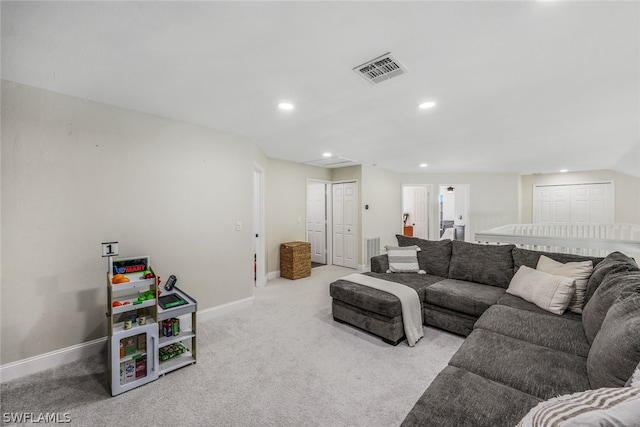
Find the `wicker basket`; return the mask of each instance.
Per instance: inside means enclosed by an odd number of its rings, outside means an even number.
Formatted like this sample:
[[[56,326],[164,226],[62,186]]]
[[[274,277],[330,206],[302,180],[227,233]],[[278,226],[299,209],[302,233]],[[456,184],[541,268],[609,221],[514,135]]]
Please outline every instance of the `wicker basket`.
[[[311,248],[310,243],[297,241],[280,244],[280,277],[291,279],[293,280],[305,277],[309,277],[311,274]]]

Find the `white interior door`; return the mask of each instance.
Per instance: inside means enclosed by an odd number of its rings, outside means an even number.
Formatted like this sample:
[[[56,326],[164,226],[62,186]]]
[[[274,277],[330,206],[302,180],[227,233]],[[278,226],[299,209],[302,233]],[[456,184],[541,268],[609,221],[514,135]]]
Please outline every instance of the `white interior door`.
[[[414,228],[413,232],[415,237],[426,239],[428,239],[428,191],[426,186],[416,186],[414,189]]]
[[[332,204],[333,208],[332,211],[333,225],[332,248],[333,257],[332,262],[335,265],[344,266],[344,215],[344,184],[332,184]]]
[[[311,183],[307,185],[307,238],[311,245],[311,261],[322,264],[326,264],[326,206],[326,185],[323,183]]]
[[[358,264],[358,198],[357,183],[353,182],[332,184],[332,193],[333,201],[332,205],[333,223],[332,248],[332,260],[333,264],[351,268],[357,268]]]
[[[551,224],[569,224],[571,220],[571,186],[567,185],[559,185],[557,186],[540,186],[534,188],[534,211],[533,215],[534,223]]]
[[[584,184],[571,186],[571,223],[614,223],[614,212],[612,200],[613,194],[612,183],[600,183],[596,184]]]
[[[358,202],[357,187],[355,182],[342,184],[344,185],[344,239],[344,267],[357,268],[358,262],[357,258],[358,250],[357,228],[358,224]]]
[[[254,195],[253,208],[254,212],[253,221],[253,231],[255,235],[254,246],[254,282],[255,286],[264,286],[266,282],[265,230],[265,222],[264,218],[265,214],[264,201],[264,170],[258,165],[254,163]]]

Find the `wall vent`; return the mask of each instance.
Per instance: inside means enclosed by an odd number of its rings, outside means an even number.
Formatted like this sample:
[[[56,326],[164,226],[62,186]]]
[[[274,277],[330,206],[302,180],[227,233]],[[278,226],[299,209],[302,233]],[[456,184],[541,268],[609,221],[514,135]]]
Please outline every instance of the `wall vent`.
[[[380,240],[379,236],[374,238],[365,238],[366,258],[367,265],[370,265],[371,261],[371,258],[375,256],[380,255]]]
[[[407,73],[409,71],[390,53],[386,53],[386,54],[353,68],[354,72],[359,75],[372,84],[376,84],[394,77]]]
[[[328,168],[336,168],[356,165],[360,164],[357,161],[350,159],[338,156],[332,156],[334,157],[325,158],[304,162],[304,164],[323,167]]]

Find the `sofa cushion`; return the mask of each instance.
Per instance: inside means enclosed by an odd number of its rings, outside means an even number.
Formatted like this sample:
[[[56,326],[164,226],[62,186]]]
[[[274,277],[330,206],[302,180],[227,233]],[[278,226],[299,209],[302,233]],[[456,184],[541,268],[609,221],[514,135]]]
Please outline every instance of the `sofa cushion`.
[[[558,316],[552,316],[518,309],[502,305],[494,305],[485,312],[474,325],[474,329],[484,329],[531,343],[584,357],[588,356],[590,346],[585,336],[581,323]]]
[[[636,271],[640,270],[636,262],[631,258],[619,252],[613,252],[605,257],[603,261],[594,266],[594,270],[587,284],[587,287],[585,295],[585,305],[587,304],[597,289],[608,275],[619,272],[632,271]]]
[[[575,280],[575,292],[567,309],[577,313],[582,313],[587,283],[593,271],[593,262],[590,260],[586,261],[562,263],[554,260],[544,255],[540,255],[536,270],[545,272],[551,274],[571,278]]]
[[[622,388],[601,388],[594,390],[590,390],[557,397],[540,403],[535,407],[518,423],[516,427],[535,427],[556,426],[560,427],[579,426],[630,426],[637,425],[640,418],[640,389]]]
[[[498,305],[503,305],[515,308],[549,316],[558,317],[558,316],[540,308],[534,304],[526,301],[519,297],[506,293],[497,302]],[[582,322],[582,318],[580,314],[575,313],[568,311],[566,311],[559,317],[581,323]]]
[[[586,305],[583,310],[582,321],[586,336],[591,344],[594,340],[609,309],[621,293],[640,287],[640,271],[622,271],[608,274]]]
[[[622,387],[632,375],[640,360],[640,286],[636,291],[622,294],[620,298],[610,308],[592,345],[587,360],[587,367],[590,383],[593,388],[608,387]]]
[[[455,240],[452,243],[452,254],[449,271],[448,278],[480,283],[498,287],[507,288],[513,275],[513,260],[511,252],[515,245],[488,245],[476,244]]]
[[[460,348],[451,359],[449,364],[503,384],[542,399],[548,399],[557,395],[583,391],[591,388],[587,374],[586,359],[576,355],[527,342],[483,329],[475,329],[465,340]]]
[[[408,246],[417,245],[421,250],[418,254],[418,261],[420,268],[430,274],[443,277],[447,277],[449,269],[452,248],[452,244],[450,240],[436,241],[432,241],[413,237],[409,237],[400,235],[396,235],[399,246]]]
[[[401,315],[401,304],[399,299],[392,294],[376,289],[370,288],[366,286],[343,280],[338,280],[330,284],[330,296],[335,299],[339,300],[351,305],[379,314],[390,317]],[[420,275],[413,273],[399,273],[395,274],[375,273],[364,273],[367,275],[381,279],[404,284],[416,290],[421,301],[424,302],[425,298],[425,288],[432,283],[443,280],[442,277],[427,275]]]
[[[417,254],[421,249],[415,245],[404,247],[399,247],[386,245],[385,248],[387,251],[389,267],[389,272],[396,273],[416,273],[420,272],[420,268],[418,264],[418,258]]]
[[[593,257],[571,254],[548,252],[531,250],[515,247],[512,252],[512,254],[514,261],[514,269],[517,270],[520,266],[525,265],[531,268],[536,268],[539,261],[540,256],[543,255],[555,261],[562,263],[588,261],[592,261],[594,266],[600,263],[604,259],[600,257]]]
[[[480,316],[484,311],[497,302],[500,297],[504,294],[505,290],[501,288],[459,280],[451,279],[444,279],[425,288],[425,302],[429,304],[446,308],[455,311],[464,313],[475,316]]]
[[[431,326],[464,336],[468,336],[472,331],[474,325],[478,319],[478,317],[440,307],[426,303],[423,307],[423,313],[424,325]]]
[[[575,280],[565,277],[557,276],[530,268],[525,266],[521,266],[513,277],[509,286],[506,292],[520,297],[535,304],[539,307],[552,313],[560,315],[565,311],[575,291]]]
[[[448,366],[439,373],[413,407],[402,423],[401,427],[418,427],[448,426],[465,427],[490,426],[506,426],[513,427],[527,412],[531,408],[539,403],[540,399],[499,383],[459,368]]]

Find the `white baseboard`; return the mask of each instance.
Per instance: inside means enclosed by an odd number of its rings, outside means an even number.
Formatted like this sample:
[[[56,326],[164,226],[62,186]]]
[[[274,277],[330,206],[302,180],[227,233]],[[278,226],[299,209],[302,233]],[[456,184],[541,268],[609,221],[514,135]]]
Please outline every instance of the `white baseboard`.
[[[273,271],[268,273],[266,277],[267,279],[267,281],[272,280],[273,280],[280,277],[280,270],[276,270],[278,271]]]
[[[107,336],[87,342],[75,345],[14,362],[6,364],[0,366],[0,382],[5,382],[49,369],[54,368],[98,354],[106,349],[107,341]],[[218,306],[198,311],[197,314],[199,322],[215,318],[241,309],[253,307],[253,296]]]
[[[359,265],[358,266],[358,270],[364,272],[369,272],[371,267],[369,263],[369,265],[365,265],[361,264]]]
[[[106,348],[107,336],[84,343],[75,345],[14,362],[0,366],[0,382],[5,382],[39,372],[48,369],[54,368],[98,354]]]
[[[198,310],[197,315],[198,322],[205,321],[216,318],[221,316],[241,309],[250,308],[253,306],[254,297],[252,296],[244,299],[234,301],[224,304],[206,309],[202,310]]]

